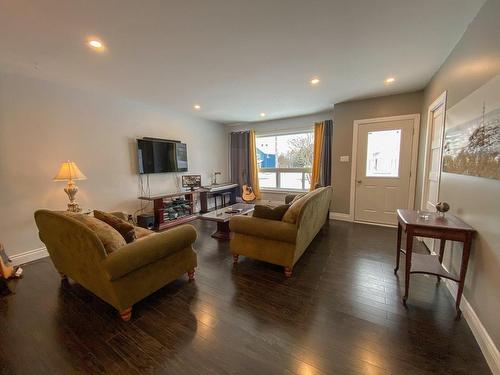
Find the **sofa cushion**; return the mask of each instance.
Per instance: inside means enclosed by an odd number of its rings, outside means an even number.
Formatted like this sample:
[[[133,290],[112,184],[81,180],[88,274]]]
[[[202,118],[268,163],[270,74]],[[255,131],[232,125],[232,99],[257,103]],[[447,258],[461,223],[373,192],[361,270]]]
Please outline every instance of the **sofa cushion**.
[[[122,246],[126,245],[125,239],[121,236],[119,232],[112,227],[106,223],[94,217],[87,215],[83,214],[67,213],[68,215],[84,224],[96,233],[96,234],[102,243],[108,255],[119,249]]]
[[[294,224],[296,223],[301,209],[308,199],[309,193],[303,195],[295,197],[292,202],[289,208],[284,215],[282,219],[283,222]]]
[[[136,236],[133,225],[111,213],[107,213],[99,210],[94,210],[94,217],[106,223],[111,226],[120,233],[127,243],[133,242],[135,240]]]
[[[297,236],[297,226],[292,224],[281,221],[271,220],[261,218],[257,218],[244,215],[237,215],[232,217],[229,222],[230,229],[232,232],[260,238],[291,243],[295,243]]]
[[[283,215],[284,215],[290,206],[287,204],[274,207],[267,205],[254,205],[253,217],[274,220],[282,220]]]
[[[135,235],[135,237],[137,240],[145,238],[145,237],[155,233],[157,233],[153,231],[142,227],[134,227]]]

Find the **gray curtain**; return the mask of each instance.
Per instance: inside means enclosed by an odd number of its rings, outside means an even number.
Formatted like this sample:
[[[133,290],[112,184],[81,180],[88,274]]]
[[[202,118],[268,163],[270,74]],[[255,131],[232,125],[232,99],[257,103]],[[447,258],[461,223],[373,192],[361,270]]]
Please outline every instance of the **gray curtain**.
[[[325,120],[324,123],[323,142],[323,146],[321,152],[321,160],[320,169],[319,184],[322,186],[327,186],[331,185],[332,161],[331,157],[332,153],[332,146],[333,124],[333,120]]]
[[[250,131],[245,131],[243,132],[232,132],[230,135],[230,147],[231,181],[240,185],[248,184],[250,167],[249,153],[250,143]]]

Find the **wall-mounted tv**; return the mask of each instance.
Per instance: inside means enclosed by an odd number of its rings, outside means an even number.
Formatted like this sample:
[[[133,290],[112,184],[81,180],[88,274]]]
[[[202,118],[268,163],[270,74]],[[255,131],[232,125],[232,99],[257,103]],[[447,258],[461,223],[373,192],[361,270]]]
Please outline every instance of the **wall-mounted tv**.
[[[178,141],[166,140],[154,138],[137,139],[138,155],[138,167],[140,175],[141,174],[177,172],[184,172],[188,171],[187,151],[187,145]]]

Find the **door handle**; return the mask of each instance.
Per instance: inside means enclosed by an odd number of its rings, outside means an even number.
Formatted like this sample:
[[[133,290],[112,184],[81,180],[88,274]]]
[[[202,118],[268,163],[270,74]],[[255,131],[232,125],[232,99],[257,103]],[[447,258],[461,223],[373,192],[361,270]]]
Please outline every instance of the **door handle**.
[[[357,180],[357,183],[360,184],[362,183],[362,180]]]

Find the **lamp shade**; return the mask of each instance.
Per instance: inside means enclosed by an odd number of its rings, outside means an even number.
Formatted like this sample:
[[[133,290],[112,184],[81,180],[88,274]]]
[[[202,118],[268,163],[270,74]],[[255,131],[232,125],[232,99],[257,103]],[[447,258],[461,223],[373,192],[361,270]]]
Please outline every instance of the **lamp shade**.
[[[62,163],[58,173],[53,180],[56,181],[82,180],[86,180],[86,177],[81,171],[75,163],[70,161],[67,161]]]

